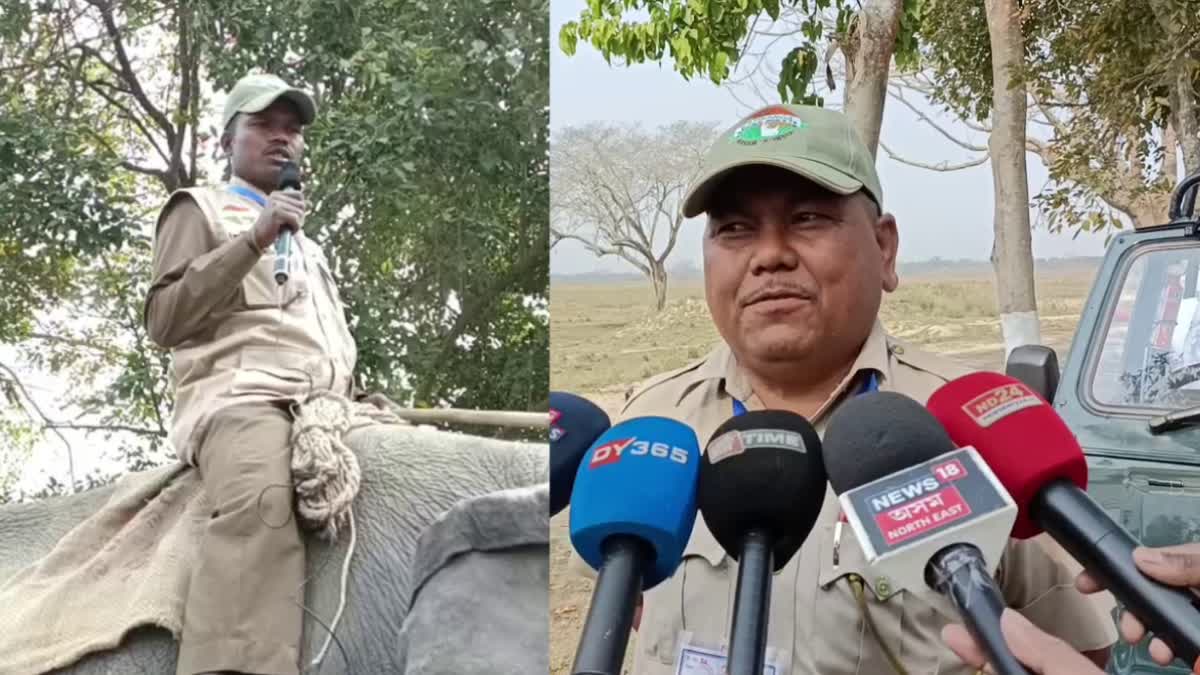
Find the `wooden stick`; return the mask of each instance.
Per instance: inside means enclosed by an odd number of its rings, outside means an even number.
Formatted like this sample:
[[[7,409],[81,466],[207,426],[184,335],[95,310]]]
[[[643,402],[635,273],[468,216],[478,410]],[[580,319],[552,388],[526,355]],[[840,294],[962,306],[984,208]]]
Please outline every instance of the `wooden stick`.
[[[549,428],[549,415],[545,413],[459,409],[414,409],[395,406],[391,409],[401,418],[414,423],[443,423],[528,428]]]

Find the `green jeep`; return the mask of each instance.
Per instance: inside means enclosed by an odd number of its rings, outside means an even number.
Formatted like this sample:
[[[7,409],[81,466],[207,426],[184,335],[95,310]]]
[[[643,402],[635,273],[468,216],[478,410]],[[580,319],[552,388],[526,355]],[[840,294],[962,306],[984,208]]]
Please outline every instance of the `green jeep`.
[[[1006,371],[1042,393],[1072,429],[1087,456],[1090,469],[1088,492],[1112,517],[1145,545],[1159,546],[1200,540],[1200,241],[1200,219],[1193,213],[1200,174],[1185,179],[1173,193],[1169,224],[1118,234],[1110,244],[1085,306],[1060,378],[1056,354],[1044,346],[1022,346],[1011,353]],[[1151,661],[1145,640],[1134,648],[1121,641],[1114,647],[1108,673],[1191,673],[1179,660],[1165,669]]]

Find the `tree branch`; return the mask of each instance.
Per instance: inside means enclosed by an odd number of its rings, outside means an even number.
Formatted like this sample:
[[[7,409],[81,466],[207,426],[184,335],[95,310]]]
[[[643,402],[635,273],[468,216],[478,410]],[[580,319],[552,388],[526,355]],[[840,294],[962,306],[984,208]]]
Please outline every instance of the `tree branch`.
[[[86,56],[93,58],[101,64],[112,73],[120,79],[124,75],[118,67],[106,59],[98,50],[87,45],[81,42],[69,49],[77,49]]]
[[[659,264],[664,264],[667,257],[673,249],[677,241],[677,235],[684,221],[683,211],[681,207],[677,207],[674,215],[674,219],[671,223],[669,238],[666,246],[660,255],[658,259]]]
[[[85,0],[90,4],[98,8],[104,25],[112,41],[122,73],[122,78],[130,87],[131,93],[139,104],[157,124],[166,137],[169,146],[174,147],[176,143],[176,133],[174,127],[164,113],[160,110],[150,101],[133,70],[132,65],[124,46],[120,30],[116,24],[112,11],[112,5],[105,0]]]
[[[52,430],[59,438],[67,448],[68,466],[71,493],[75,492],[76,488],[73,455],[73,448],[64,435],[53,426],[54,422],[48,418],[20,380],[16,373],[5,364],[0,363],[0,368],[8,374],[10,382],[18,388],[30,407],[35,411],[40,418],[44,427]],[[33,420],[33,415],[26,409],[25,414]]]
[[[110,357],[118,356],[119,352],[111,348],[84,340],[70,338],[44,333],[32,333],[28,336],[33,339],[60,343],[93,350],[100,352]]]
[[[635,267],[640,273],[647,277],[651,277],[651,267],[632,257],[627,251],[627,249],[619,249],[617,255],[628,263]]]
[[[1051,112],[1050,106],[1046,105],[1033,91],[1030,96],[1038,110],[1046,119],[1049,124],[1055,129],[1056,134],[1063,137],[1069,137],[1069,133],[1064,124],[1056,115]]]
[[[156,138],[144,124],[142,120],[137,116],[130,109],[117,99],[101,89],[100,85],[113,86],[108,83],[86,79],[83,84],[102,97],[111,105],[120,111],[124,117],[135,125],[163,160],[169,164],[170,158],[158,143]]]
[[[889,95],[907,107],[917,116],[919,120],[927,124],[947,139],[965,149],[976,152],[983,152],[987,150],[987,146],[979,146],[960,139],[956,137],[936,122],[904,97],[900,89],[889,87]]]
[[[132,171],[157,178],[165,184],[167,182],[169,174],[164,170],[140,166],[126,160],[119,162],[119,166]]]
[[[89,431],[116,431],[133,433],[145,436],[158,437],[166,437],[168,433],[164,431],[117,424],[79,424],[67,422],[47,422],[46,427],[52,429],[65,429]]]
[[[925,169],[943,172],[949,172],[969,168],[983,164],[989,160],[990,154],[986,153],[979,158],[960,163],[952,164],[946,161],[935,164],[925,163],[905,158],[897,154],[893,151],[881,140],[879,144],[891,159],[904,164]]]

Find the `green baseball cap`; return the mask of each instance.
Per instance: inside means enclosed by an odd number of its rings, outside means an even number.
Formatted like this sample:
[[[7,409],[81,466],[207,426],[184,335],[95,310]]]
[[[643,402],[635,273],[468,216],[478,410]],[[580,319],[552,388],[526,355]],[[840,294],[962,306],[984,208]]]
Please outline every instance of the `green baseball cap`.
[[[788,105],[773,105],[754,112],[723,133],[710,148],[705,156],[700,173],[684,198],[683,215],[689,218],[705,213],[711,193],[732,170],[751,165],[771,165],[791,171],[837,194],[848,195],[863,189],[882,207],[882,192],[872,156],[843,113],[814,106]]]
[[[303,90],[292,87],[279,77],[271,74],[250,74],[239,80],[230,91],[225,103],[221,128],[225,130],[237,113],[255,113],[266,109],[281,97],[285,98],[295,104],[299,110],[302,124],[306,125],[311,123],[315,117],[316,107],[312,98]]]

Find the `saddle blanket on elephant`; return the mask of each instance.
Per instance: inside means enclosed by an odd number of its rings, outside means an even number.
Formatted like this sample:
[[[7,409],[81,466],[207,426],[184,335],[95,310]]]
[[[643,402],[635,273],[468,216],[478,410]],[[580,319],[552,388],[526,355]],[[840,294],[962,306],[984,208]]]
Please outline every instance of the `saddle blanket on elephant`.
[[[403,620],[397,642],[388,651],[401,650],[402,673],[486,672],[488,663],[474,663],[478,657],[514,664],[512,672],[547,672],[546,587],[548,581],[548,469],[544,449],[509,460],[482,459],[477,494],[437,495],[446,487],[416,476],[398,479],[397,466],[410,472],[422,464],[409,455],[430,454],[438,471],[471,471],[461,459],[449,467],[434,446],[448,434],[412,426],[368,427],[368,436],[403,439],[396,443],[412,449],[399,458],[363,459],[363,492],[379,500],[376,483],[402,481],[410,504],[431,505],[394,535],[405,569],[394,570],[401,588]],[[192,568],[210,509],[196,470],[180,463],[125,476],[112,487],[106,502],[60,538],[49,553],[6,578],[0,565],[0,675],[34,675],[65,667],[94,652],[116,648],[128,632],[143,625],[165,628],[178,640]],[[502,604],[506,606],[480,608],[480,598],[505,585],[516,590]],[[485,615],[495,629],[480,633],[478,619]],[[370,521],[372,512],[355,507],[357,519]],[[508,548],[519,553],[495,557],[490,552]],[[378,545],[380,538],[359,541],[359,547]],[[386,532],[390,524],[369,523],[372,529]],[[487,650],[463,650],[472,643]],[[431,497],[411,493],[429,489]]]

